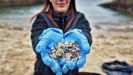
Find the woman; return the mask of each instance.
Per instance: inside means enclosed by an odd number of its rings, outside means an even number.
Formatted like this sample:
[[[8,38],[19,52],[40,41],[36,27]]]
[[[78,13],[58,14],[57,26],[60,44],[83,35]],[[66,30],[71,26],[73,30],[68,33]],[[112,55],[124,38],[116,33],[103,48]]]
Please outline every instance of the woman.
[[[45,57],[47,57],[47,56],[45,56],[45,52],[42,51],[38,51],[36,49],[40,50],[39,49],[41,49],[39,45],[40,45],[40,39],[39,39],[40,35],[42,35],[44,33],[45,34],[47,33],[48,35],[47,36],[50,37],[46,39],[49,40],[49,43],[50,43],[50,40],[52,40],[52,42],[57,41],[59,39],[59,37],[62,37],[63,32],[64,34],[67,33],[66,35],[69,35],[69,32],[68,31],[70,30],[73,30],[73,29],[80,29],[79,31],[78,30],[70,31],[70,35],[71,35],[71,32],[73,33],[74,32],[75,35],[72,35],[70,38],[68,37],[69,39],[73,39],[73,37],[71,37],[76,35],[76,36],[78,36],[79,33],[79,36],[80,36],[80,30],[83,32],[81,34],[83,33],[83,35],[81,35],[82,36],[84,37],[85,36],[85,38],[87,38],[87,41],[89,43],[89,46],[87,46],[87,48],[91,48],[89,47],[92,44],[92,37],[91,37],[91,34],[90,31],[91,31],[91,29],[89,24],[84,15],[81,13],[80,12],[77,12],[76,7],[75,7],[75,0],[44,0],[44,4],[45,4],[45,6],[44,9],[40,13],[34,16],[33,18],[36,17],[36,18],[32,26],[32,30],[31,30],[31,40],[32,40],[32,45],[33,45],[34,52],[36,53],[37,59],[35,64],[35,67],[34,70],[35,70],[34,75],[59,75],[60,74],[60,72],[59,73],[57,71],[59,71],[59,69],[63,71],[63,75],[77,75],[78,74],[78,69],[79,69],[79,67],[75,66],[73,68],[70,68],[69,67],[65,65],[65,66],[63,66],[63,68],[62,67],[58,67],[59,68],[53,69],[55,67],[56,63],[54,63],[55,65],[53,65],[53,67],[47,65],[51,65],[47,63],[48,61],[46,61]],[[84,39],[82,37],[76,37],[74,38],[75,39],[75,38],[78,38],[78,39]],[[56,29],[50,30],[49,28],[56,28]],[[75,34],[75,32],[79,32],[78,34]],[[85,63],[85,59],[86,57],[83,58],[84,59],[84,63]],[[51,58],[47,58],[47,59],[51,59]],[[46,34],[43,39],[45,38]],[[59,35],[59,33],[62,35]],[[55,33],[57,31],[57,33]],[[56,36],[58,37],[56,38]],[[54,38],[55,40],[53,40]],[[67,36],[66,37],[67,38]]]

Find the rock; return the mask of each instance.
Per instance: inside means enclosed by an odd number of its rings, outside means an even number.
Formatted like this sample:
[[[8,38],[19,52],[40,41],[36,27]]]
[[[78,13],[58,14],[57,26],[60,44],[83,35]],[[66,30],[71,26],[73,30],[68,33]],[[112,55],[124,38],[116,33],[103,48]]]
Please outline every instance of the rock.
[[[102,6],[106,8],[110,8],[114,10],[122,11],[126,13],[131,14],[133,15],[133,0],[115,0],[109,3],[100,4],[100,6]]]
[[[0,7],[15,6],[26,5],[28,5],[36,4],[40,3],[41,0],[0,0]]]

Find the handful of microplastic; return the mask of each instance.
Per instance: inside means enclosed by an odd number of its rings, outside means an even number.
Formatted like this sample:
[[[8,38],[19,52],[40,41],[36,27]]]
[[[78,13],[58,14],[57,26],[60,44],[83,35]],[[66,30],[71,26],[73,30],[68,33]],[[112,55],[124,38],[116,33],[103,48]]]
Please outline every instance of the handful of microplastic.
[[[80,57],[80,53],[79,55],[80,49],[77,43],[75,42],[66,42],[62,41],[60,42],[55,46],[54,47],[51,52],[51,56],[57,61],[59,62],[62,57],[64,56],[67,62],[71,60],[76,58],[77,59],[81,58]]]

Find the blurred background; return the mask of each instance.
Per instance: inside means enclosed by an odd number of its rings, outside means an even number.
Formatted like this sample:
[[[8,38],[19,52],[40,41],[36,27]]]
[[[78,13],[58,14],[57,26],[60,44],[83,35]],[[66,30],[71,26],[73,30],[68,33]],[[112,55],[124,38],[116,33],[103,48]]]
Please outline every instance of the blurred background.
[[[92,51],[88,56],[86,65],[79,71],[86,72],[90,72],[99,73],[103,75],[106,74],[102,72],[101,66],[102,64],[107,61],[118,60],[126,61],[131,64],[133,64],[133,34],[133,0],[76,0],[76,4],[77,10],[85,14],[85,15],[89,22],[92,29],[92,34],[93,40]],[[36,14],[41,11],[44,5],[43,4],[40,0],[0,0],[0,63],[0,75],[32,75],[34,67],[35,55],[32,49],[30,37],[30,31],[31,27],[30,18]]]
[[[76,0],[76,3],[78,11],[82,11],[86,16],[86,17],[89,21],[92,26],[97,25],[104,25],[108,26],[113,25],[129,25],[133,24],[133,16],[131,15],[133,10],[132,7],[133,1],[131,0],[119,0],[112,2],[115,3],[111,5],[111,3],[109,4],[107,4],[107,2],[111,2],[113,0],[86,0],[82,1],[80,0]],[[8,0],[0,0],[0,23],[11,24],[20,26],[29,25],[29,19],[34,15],[39,12],[40,12],[44,5],[43,4],[39,4],[41,3],[40,0]],[[114,8],[114,10],[111,10],[106,8],[100,7],[102,6],[111,8]],[[122,10],[120,11],[113,11],[115,10]],[[100,6],[98,5],[102,5]]]

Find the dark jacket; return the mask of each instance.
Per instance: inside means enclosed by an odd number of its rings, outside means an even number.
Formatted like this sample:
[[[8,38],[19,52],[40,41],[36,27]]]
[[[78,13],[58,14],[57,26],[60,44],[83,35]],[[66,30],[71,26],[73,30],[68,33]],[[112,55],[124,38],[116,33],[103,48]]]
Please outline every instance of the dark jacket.
[[[67,12],[66,16],[62,18],[57,14],[55,13],[52,14],[54,21],[59,25],[60,29],[61,29],[65,32],[64,33],[66,32],[70,29],[76,29],[74,28],[80,29],[82,30],[84,34],[87,38],[90,45],[92,44],[92,39],[90,31],[91,33],[91,29],[89,23],[85,17],[84,14],[80,13],[81,12],[76,12],[75,15],[75,17],[72,23],[68,29],[67,30],[67,31],[64,31],[66,23],[70,20],[70,12]],[[44,14],[39,14],[36,18],[32,26],[31,33],[31,37],[33,49],[35,51],[35,48],[38,42],[39,42],[38,38],[45,28],[46,29],[52,27],[57,28],[48,16],[47,13],[42,13]],[[39,62],[40,58],[40,55],[35,52],[37,54],[37,62]],[[36,62],[35,66],[35,68],[37,64],[38,65]],[[41,64],[42,64],[42,63],[39,63]],[[40,61],[41,62],[43,61]]]

